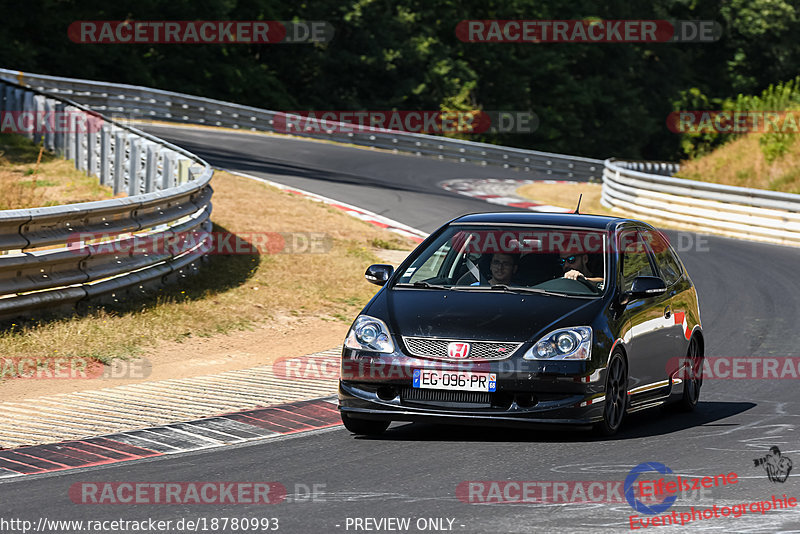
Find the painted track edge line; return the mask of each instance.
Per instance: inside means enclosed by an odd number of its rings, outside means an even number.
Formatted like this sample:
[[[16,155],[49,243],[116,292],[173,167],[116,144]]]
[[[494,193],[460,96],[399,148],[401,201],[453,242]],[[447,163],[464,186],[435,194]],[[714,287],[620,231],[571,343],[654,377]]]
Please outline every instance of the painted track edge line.
[[[197,436],[192,436],[190,431],[193,424],[202,429],[204,421],[213,421],[215,426],[229,426],[230,430],[242,435],[235,444],[270,440],[340,426],[341,422],[335,395],[297,401],[240,411],[244,413],[264,412],[264,426],[245,424],[237,416],[240,412],[234,412],[188,421],[87,438],[10,449],[0,450],[0,461],[6,467],[0,467],[0,480],[16,479],[22,477],[107,465],[148,458],[160,457],[189,452],[204,451],[230,446],[232,442],[218,441],[205,437],[201,446],[197,446]],[[267,430],[270,412],[281,407],[293,408],[286,416],[281,418],[285,430],[278,432]],[[77,463],[78,457],[70,447],[81,443],[94,448],[96,452],[84,456],[88,461]],[[315,411],[315,417],[320,423],[312,426],[307,423],[308,417],[304,416],[304,410],[309,408]],[[141,434],[149,430],[161,430],[159,434],[144,439]],[[70,466],[57,461],[62,456],[70,459]],[[103,457],[103,447],[115,454]],[[148,448],[145,441],[152,441],[154,448]],[[296,421],[291,421],[291,413],[297,413]],[[169,428],[173,425],[182,425],[181,429]],[[20,471],[12,470],[18,463]],[[324,416],[319,416],[319,409],[323,410]],[[31,463],[23,462],[29,456]],[[296,427],[286,426],[295,423]],[[96,444],[97,439],[102,445]]]

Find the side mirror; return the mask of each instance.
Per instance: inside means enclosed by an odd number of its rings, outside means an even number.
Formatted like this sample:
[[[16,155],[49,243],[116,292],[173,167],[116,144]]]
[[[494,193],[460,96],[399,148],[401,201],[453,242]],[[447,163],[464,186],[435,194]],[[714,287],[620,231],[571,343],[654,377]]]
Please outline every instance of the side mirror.
[[[630,290],[625,295],[629,300],[645,298],[661,295],[666,292],[666,286],[664,281],[660,277],[644,276],[639,276],[634,279]]]
[[[394,268],[392,265],[384,264],[374,264],[369,266],[365,273],[365,277],[368,282],[381,286],[385,285],[394,272]]]

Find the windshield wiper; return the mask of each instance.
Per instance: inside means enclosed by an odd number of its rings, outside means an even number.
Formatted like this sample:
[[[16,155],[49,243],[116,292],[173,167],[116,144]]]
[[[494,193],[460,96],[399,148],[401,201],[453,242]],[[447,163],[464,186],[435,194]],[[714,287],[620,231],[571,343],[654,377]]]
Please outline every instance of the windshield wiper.
[[[473,288],[481,288],[485,290],[496,290],[512,292],[542,294],[556,296],[567,296],[565,294],[546,290],[519,286],[510,286],[506,284],[496,284],[489,286],[477,286]]]
[[[428,289],[449,289],[448,287],[436,284],[431,284],[427,282],[423,281],[416,281],[412,283],[398,283],[393,287],[410,287]]]

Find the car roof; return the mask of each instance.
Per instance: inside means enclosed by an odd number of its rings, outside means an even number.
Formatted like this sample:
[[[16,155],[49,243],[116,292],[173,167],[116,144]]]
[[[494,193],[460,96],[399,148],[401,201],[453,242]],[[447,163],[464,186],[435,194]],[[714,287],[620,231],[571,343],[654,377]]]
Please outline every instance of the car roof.
[[[479,223],[490,224],[494,223],[509,224],[519,224],[524,225],[528,224],[581,227],[581,228],[610,229],[619,224],[628,222],[647,227],[645,223],[631,219],[607,216],[567,213],[512,212],[488,212],[470,214],[459,217],[451,221],[450,224],[469,223]]]

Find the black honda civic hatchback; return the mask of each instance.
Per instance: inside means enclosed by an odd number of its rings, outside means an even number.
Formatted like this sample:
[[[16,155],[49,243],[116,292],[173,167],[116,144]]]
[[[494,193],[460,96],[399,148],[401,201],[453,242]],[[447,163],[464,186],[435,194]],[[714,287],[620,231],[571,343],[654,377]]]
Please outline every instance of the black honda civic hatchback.
[[[421,421],[516,426],[529,426],[542,424],[592,426],[607,436],[619,430],[625,414],[670,402],[692,411],[698,402],[702,378],[704,343],[696,291],[681,261],[664,234],[644,222],[589,214],[515,213],[478,213],[453,219],[428,237],[395,271],[391,265],[371,265],[365,275],[368,281],[383,286],[352,323],[343,347],[338,402],[345,427],[356,434],[380,435],[392,421]]]

